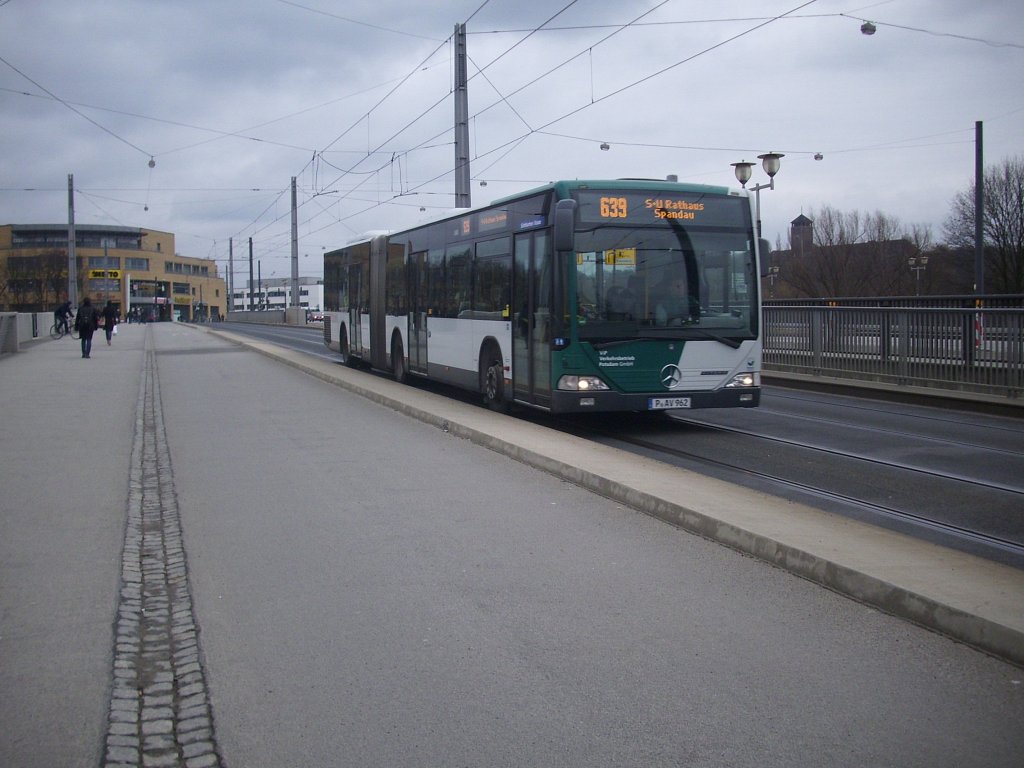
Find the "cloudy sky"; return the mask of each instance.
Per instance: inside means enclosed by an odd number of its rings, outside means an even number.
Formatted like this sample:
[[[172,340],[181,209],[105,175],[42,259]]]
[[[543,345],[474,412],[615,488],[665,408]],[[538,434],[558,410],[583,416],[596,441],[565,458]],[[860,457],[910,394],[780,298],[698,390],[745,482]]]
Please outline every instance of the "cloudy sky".
[[[842,211],[884,212],[908,227],[925,224],[939,241],[952,196],[973,181],[975,121],[983,121],[986,164],[1024,155],[1024,5],[1018,0],[867,0],[724,0],[700,3],[678,0],[172,0],[0,0],[0,223],[66,223],[68,174],[74,175],[76,222],[158,229],[175,233],[178,252],[226,262],[230,237],[239,255],[251,236],[264,276],[290,274],[290,179],[298,179],[300,274],[320,274],[320,254],[363,231],[404,226],[453,206],[453,29],[466,22],[468,34],[472,203],[476,205],[559,178],[665,177],[700,183],[736,185],[731,163],[771,151],[786,153],[773,191],[761,192],[764,233],[774,243],[797,215],[830,206]],[[865,20],[875,24],[874,36],[860,33]],[[768,181],[758,167],[751,183]]]

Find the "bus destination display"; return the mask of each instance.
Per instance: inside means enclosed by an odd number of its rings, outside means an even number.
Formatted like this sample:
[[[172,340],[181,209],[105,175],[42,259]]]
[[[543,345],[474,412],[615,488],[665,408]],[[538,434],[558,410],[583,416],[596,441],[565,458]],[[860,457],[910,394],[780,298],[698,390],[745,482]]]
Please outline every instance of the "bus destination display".
[[[743,224],[742,205],[750,205],[745,198],[703,194],[598,192],[582,191],[577,194],[579,221],[587,223],[638,224],[676,221],[711,226],[739,226]]]

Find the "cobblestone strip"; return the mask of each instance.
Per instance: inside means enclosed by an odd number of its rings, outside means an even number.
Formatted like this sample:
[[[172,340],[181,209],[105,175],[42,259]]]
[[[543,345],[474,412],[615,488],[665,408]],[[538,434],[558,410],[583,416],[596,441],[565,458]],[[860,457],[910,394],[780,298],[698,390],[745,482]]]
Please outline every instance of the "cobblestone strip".
[[[147,348],[138,399],[129,488],[128,515],[122,559],[121,589],[117,617],[112,687],[103,768],[142,767],[222,768],[223,762],[218,753],[188,581],[187,565],[164,425],[154,351]]]

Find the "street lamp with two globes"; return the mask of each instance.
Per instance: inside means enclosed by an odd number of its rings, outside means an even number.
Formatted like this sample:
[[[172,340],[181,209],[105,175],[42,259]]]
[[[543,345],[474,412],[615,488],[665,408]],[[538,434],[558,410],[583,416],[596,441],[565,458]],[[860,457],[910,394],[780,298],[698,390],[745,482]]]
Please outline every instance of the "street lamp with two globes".
[[[757,156],[762,162],[763,169],[770,179],[769,184],[757,184],[751,190],[755,192],[756,208],[757,236],[762,238],[761,214],[759,193],[763,189],[774,189],[774,178],[780,168],[780,159],[785,156],[780,153],[771,152]],[[743,161],[731,164],[735,171],[735,176],[744,189],[752,174],[753,163]]]

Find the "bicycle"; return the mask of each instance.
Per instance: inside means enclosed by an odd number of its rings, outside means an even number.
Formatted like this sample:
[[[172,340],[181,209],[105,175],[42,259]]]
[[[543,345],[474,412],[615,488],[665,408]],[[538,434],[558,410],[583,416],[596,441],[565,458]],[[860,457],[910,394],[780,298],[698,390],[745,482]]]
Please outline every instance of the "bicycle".
[[[79,338],[77,327],[74,324],[70,316],[65,320],[55,320],[50,329],[50,337],[53,339],[59,339],[66,335],[70,335],[74,340]]]

